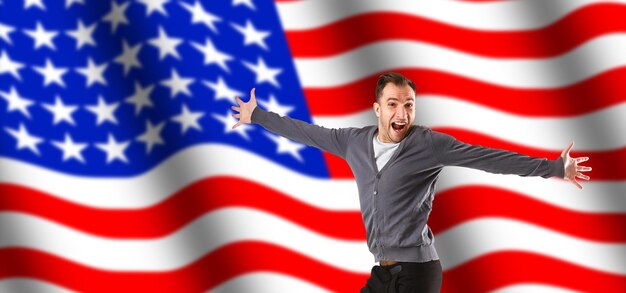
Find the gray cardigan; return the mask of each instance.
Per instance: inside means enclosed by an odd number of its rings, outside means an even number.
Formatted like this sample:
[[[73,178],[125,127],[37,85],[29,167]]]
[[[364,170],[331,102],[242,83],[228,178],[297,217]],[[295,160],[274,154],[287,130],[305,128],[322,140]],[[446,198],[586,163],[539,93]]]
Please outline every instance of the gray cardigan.
[[[387,164],[379,172],[375,162],[372,139],[377,132],[377,127],[329,129],[265,111],[257,107],[252,114],[252,122],[260,125],[272,132],[285,137],[329,152],[346,160],[354,175],[357,184],[363,221],[366,229],[367,244],[376,261],[387,260],[414,262],[423,262],[438,259],[432,232],[426,223],[432,207],[436,182],[443,166],[462,166],[500,174],[514,174],[522,176],[564,177],[564,167],[562,159],[552,160],[531,157],[507,151],[466,144],[457,140],[451,136],[420,126],[415,126],[403,140]]]

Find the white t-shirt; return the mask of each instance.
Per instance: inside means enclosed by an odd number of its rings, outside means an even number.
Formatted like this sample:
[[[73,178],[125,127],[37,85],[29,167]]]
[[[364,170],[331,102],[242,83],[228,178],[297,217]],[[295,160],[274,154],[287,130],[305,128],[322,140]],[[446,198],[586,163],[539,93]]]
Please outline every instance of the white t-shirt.
[[[379,172],[383,168],[393,155],[398,147],[400,143],[386,143],[380,142],[376,134],[373,140],[373,146],[376,163]]]

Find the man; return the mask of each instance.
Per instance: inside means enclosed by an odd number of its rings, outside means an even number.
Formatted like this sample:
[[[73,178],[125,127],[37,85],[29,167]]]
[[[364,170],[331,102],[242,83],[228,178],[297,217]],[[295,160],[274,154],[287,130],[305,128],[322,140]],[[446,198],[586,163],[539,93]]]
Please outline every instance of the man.
[[[380,266],[374,266],[370,277],[361,292],[437,292],[441,289],[442,269],[434,244],[434,237],[427,223],[434,197],[435,184],[443,166],[463,166],[501,174],[514,174],[522,176],[561,177],[582,188],[576,177],[589,181],[589,177],[579,172],[591,171],[590,167],[577,165],[589,158],[571,158],[569,154],[574,142],[563,150],[560,157],[555,160],[531,157],[507,151],[466,144],[448,135],[414,124],[416,87],[413,82],[398,73],[385,73],[379,77],[376,88],[376,100],[373,104],[373,109],[378,119],[378,125],[360,128],[329,129],[264,111],[257,106],[253,88],[249,102],[245,103],[236,97],[239,107],[231,107],[239,113],[232,115],[240,120],[233,128],[245,123],[256,123],[279,135],[332,153],[346,160],[351,168],[357,183],[363,220],[366,228],[367,244]]]

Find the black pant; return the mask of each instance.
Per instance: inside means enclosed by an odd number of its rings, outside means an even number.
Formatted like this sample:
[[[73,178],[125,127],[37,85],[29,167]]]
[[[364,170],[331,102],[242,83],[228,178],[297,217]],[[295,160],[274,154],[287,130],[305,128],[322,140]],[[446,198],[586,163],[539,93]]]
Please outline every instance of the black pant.
[[[421,263],[401,262],[397,264],[389,266],[373,266],[370,277],[365,286],[361,289],[360,293],[397,293],[420,292],[440,292],[442,280],[442,268],[439,260]]]

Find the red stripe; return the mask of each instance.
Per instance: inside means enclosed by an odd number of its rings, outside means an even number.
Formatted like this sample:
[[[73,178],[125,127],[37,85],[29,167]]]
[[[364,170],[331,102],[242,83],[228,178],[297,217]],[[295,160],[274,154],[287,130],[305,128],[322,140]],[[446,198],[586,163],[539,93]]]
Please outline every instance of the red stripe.
[[[347,179],[352,179],[354,178],[351,170],[349,166],[344,159],[327,152],[323,151],[323,155],[331,178],[340,179],[344,178]]]
[[[522,194],[498,188],[483,186],[465,186],[444,191],[438,194],[434,202],[434,208],[428,222],[435,234],[439,234],[453,227],[478,218],[493,217],[507,218],[518,220],[577,237],[593,241],[610,242],[626,242],[626,233],[620,233],[626,225],[626,213],[597,213],[575,211],[567,209],[527,197]],[[571,192],[577,192],[573,188]]]
[[[365,231],[359,211],[331,211],[318,208],[296,200],[284,194],[255,183],[236,178],[218,177],[199,181],[181,190],[159,204],[143,209],[105,209],[93,208],[72,203],[29,188],[6,184],[0,184],[0,211],[16,211],[36,215],[90,234],[116,238],[152,238],[163,237],[183,227],[195,219],[209,212],[225,207],[246,207],[264,211],[286,219],[313,231],[331,237],[346,240],[365,240]]]
[[[424,69],[406,69],[398,68],[392,70],[403,74],[415,82],[418,95],[440,95],[458,99],[517,115],[532,116],[568,116],[579,115],[603,109],[626,101],[626,88],[622,85],[626,77],[626,66],[607,71],[575,84],[563,88],[547,89],[517,89],[500,86],[447,73]],[[360,80],[339,87],[325,88],[305,88],[304,91],[309,108],[313,116],[328,116],[345,115],[371,109],[375,98],[375,87],[379,72]]]
[[[38,216],[90,234],[111,238],[154,238],[165,237],[188,224],[196,218],[219,208],[244,206],[268,212],[324,235],[345,240],[366,240],[360,211],[342,212],[323,211],[274,192],[248,192],[253,195],[240,195],[225,193],[217,195],[210,191],[217,185],[239,184],[248,190],[256,190],[253,184],[234,179],[203,180],[176,194],[166,201],[152,208],[127,210],[95,209],[67,202],[45,194],[25,188],[7,185],[0,185],[0,211],[20,212]],[[575,211],[539,201],[515,192],[486,186],[463,186],[438,193],[435,203],[435,208],[428,222],[437,234],[467,221],[483,217],[505,217],[537,225],[576,237],[594,241],[611,242],[626,242],[626,233],[615,233],[626,225],[626,213],[595,213]]]
[[[41,279],[79,292],[204,292],[242,274],[260,272],[275,272],[299,278],[335,292],[357,292],[367,279],[367,275],[348,272],[278,246],[261,242],[247,241],[227,245],[206,255],[184,268],[167,272],[117,272],[100,270],[72,262],[44,252],[18,248],[0,249],[0,279],[7,278],[23,277]]]
[[[568,289],[586,292],[626,292],[626,276],[592,270],[584,267],[548,257],[530,253],[514,251],[506,251],[485,255],[474,259],[458,267],[449,270],[444,273],[442,292],[462,292],[466,293],[479,292],[485,292],[520,283],[546,284]]]
[[[615,168],[615,166],[626,166],[626,147],[607,151],[591,151],[577,150],[575,146],[570,155],[574,157],[586,156],[591,159],[582,165],[589,166],[594,169],[590,172],[584,172],[594,180],[626,180],[626,169],[622,168]],[[467,130],[452,128],[434,128],[434,130],[449,134],[461,141],[471,144],[476,144],[488,147],[507,150],[535,157],[553,159],[557,159],[560,155],[560,151],[548,151],[541,149],[515,144],[493,137]],[[337,179],[349,179],[354,176],[346,170],[347,163],[340,159],[327,156],[327,164],[331,174]],[[565,142],[564,147],[569,142]],[[581,180],[584,184],[584,180]]]
[[[243,242],[229,245],[203,257],[189,266],[175,271],[161,273],[117,272],[99,270],[74,263],[58,257],[34,250],[14,248],[0,250],[0,279],[19,277],[35,278],[57,284],[72,290],[91,292],[201,292],[218,286],[222,283],[243,274],[262,271],[281,273],[299,278],[335,292],[357,292],[364,284],[368,275],[347,272],[274,245],[258,242]],[[448,271],[444,272],[442,292],[483,292],[521,283],[537,283],[553,285],[570,289],[591,292],[620,292],[626,290],[626,277],[593,270],[548,257],[524,252],[508,251],[493,253],[479,257]]]
[[[331,178],[336,179],[354,179],[353,174],[349,166],[345,160],[333,155],[326,152],[323,152],[329,172]]]
[[[500,58],[530,58],[549,57],[565,53],[594,38],[613,33],[621,33],[626,31],[626,23],[623,18],[626,13],[626,5],[605,3],[582,7],[545,28],[520,31],[490,31],[465,28],[418,16],[388,12],[378,12],[355,15],[321,27],[307,30],[287,30],[286,35],[292,53],[295,58],[320,57],[339,54],[371,43],[392,40],[406,40],[430,43],[477,55]]]

